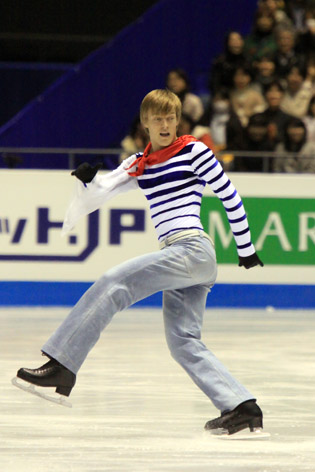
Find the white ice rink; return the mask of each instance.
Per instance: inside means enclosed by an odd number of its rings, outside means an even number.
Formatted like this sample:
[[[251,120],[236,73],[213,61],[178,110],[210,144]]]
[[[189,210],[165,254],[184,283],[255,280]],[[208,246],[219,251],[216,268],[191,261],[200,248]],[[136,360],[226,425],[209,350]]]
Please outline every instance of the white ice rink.
[[[70,472],[93,471],[130,472],[281,472],[315,471],[315,311],[208,310],[204,320],[203,340],[237,377],[256,395],[264,413],[265,430],[271,432],[271,439],[264,441],[231,441],[216,439],[203,430],[204,422],[219,415],[214,407],[169,355],[164,338],[161,310],[146,310],[132,309],[117,315],[87,359],[77,378],[77,384],[70,397],[73,409],[64,408],[26,393],[12,386],[11,381],[19,367],[37,367],[46,361],[38,354],[42,344],[68,313],[65,309],[12,309],[0,310],[1,374],[0,472]]]

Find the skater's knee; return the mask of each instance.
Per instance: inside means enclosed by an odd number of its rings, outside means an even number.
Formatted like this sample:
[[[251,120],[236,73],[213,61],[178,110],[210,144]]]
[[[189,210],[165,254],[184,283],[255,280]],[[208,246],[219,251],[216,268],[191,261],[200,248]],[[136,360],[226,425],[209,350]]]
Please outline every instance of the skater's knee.
[[[190,338],[186,338],[175,337],[171,338],[168,338],[167,341],[170,352],[171,355],[174,360],[181,364],[185,361],[189,355],[190,350],[191,351],[190,347],[192,343],[192,339]]]
[[[129,290],[123,285],[114,285],[108,292],[108,297],[110,298],[111,302],[115,307],[115,311],[121,311],[130,306],[133,302],[131,294]]]
[[[133,303],[131,292],[125,284],[118,282],[105,273],[102,277],[100,277],[86,293],[84,297],[86,302],[94,305],[96,304],[105,308],[110,311],[114,310],[114,312],[120,311],[129,306]]]
[[[93,304],[99,299],[104,297],[104,294],[107,294],[111,288],[113,284],[113,281],[105,274],[104,274],[87,290],[82,298],[84,298],[85,303],[89,304]]]

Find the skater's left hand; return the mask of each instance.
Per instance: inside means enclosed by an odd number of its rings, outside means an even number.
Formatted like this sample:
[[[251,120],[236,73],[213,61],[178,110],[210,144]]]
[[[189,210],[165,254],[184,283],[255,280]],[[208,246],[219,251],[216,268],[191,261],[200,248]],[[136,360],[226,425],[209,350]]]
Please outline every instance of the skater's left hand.
[[[93,167],[92,167],[89,163],[85,162],[81,164],[80,164],[77,169],[70,174],[75,176],[85,184],[91,182],[100,168],[102,167],[102,163],[99,163]]]
[[[239,267],[243,266],[247,269],[260,265],[262,268],[264,265],[262,261],[261,261],[256,253],[253,254],[249,256],[245,257],[243,257],[239,256]]]

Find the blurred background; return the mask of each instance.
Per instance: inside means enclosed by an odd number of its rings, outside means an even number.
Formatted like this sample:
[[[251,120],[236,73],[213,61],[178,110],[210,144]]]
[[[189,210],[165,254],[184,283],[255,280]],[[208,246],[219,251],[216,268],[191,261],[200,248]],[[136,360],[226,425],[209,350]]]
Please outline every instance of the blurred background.
[[[240,1],[228,1],[220,7],[211,1],[200,0],[196,3],[191,1],[166,0],[158,2],[140,1],[127,4],[121,1],[115,2],[66,1],[32,2],[28,8],[21,2],[4,2],[1,18],[1,64],[0,85],[3,92],[0,114],[0,146],[12,146],[40,148],[115,148],[126,147],[126,153],[130,153],[128,145],[142,148],[143,139],[137,127],[137,116],[140,102],[145,94],[153,88],[173,87],[181,96],[188,94],[188,117],[193,119],[191,126],[208,119],[205,114],[211,92],[209,75],[214,58],[223,51],[227,33],[234,28],[244,34],[249,34],[256,7],[255,2],[246,0],[247,15],[242,14],[246,5]],[[42,156],[33,156],[24,159],[24,166],[39,167],[45,165]],[[64,168],[70,161],[60,156],[51,158],[46,165]],[[168,84],[168,75],[174,69],[184,75],[179,86],[173,76],[173,85]],[[104,168],[116,167],[119,156],[116,154],[104,158]],[[230,8],[234,15],[226,15],[226,7]],[[207,122],[201,133],[209,127]],[[131,139],[123,142],[128,135]],[[72,166],[78,163],[71,161]]]
[[[125,157],[145,146],[146,139],[137,116],[141,99],[150,89],[168,87],[180,96],[185,113],[178,133],[193,133],[215,150],[227,170],[240,171],[286,172],[291,171],[314,172],[314,162],[309,156],[314,152],[315,130],[315,5],[314,0],[292,0],[226,1],[219,5],[210,0],[187,0],[135,1],[131,3],[102,1],[31,1],[27,8],[22,1],[2,2],[0,24],[0,84],[1,96],[0,119],[0,147],[86,149],[110,148],[123,148],[124,153],[102,154],[104,168],[112,169]],[[74,167],[80,159],[74,159],[77,153],[69,152],[45,159],[35,154],[24,157],[2,155],[0,166],[8,167],[34,167],[48,166],[54,168]],[[283,158],[291,152],[292,160]]]
[[[113,2],[96,0],[92,2],[85,0],[67,0],[45,1],[33,0],[29,3],[27,8],[22,0],[13,1],[5,0],[1,3],[0,30],[0,48],[2,100],[0,125],[5,123],[29,101],[45,89],[50,84],[75,64],[81,61],[90,53],[111,41],[118,32],[141,16],[144,12],[156,2],[145,0],[141,1],[137,0],[132,2],[132,6],[120,0]]]

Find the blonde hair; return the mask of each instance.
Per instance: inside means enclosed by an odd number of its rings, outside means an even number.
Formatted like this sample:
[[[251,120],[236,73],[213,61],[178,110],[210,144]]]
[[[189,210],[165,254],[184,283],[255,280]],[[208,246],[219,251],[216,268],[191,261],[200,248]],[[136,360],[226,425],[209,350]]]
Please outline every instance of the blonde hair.
[[[157,89],[150,92],[146,95],[142,101],[140,108],[140,119],[142,124],[146,121],[149,110],[150,111],[155,114],[166,114],[171,113],[175,111],[177,120],[179,120],[181,116],[182,106],[180,101],[176,94],[167,89]]]

